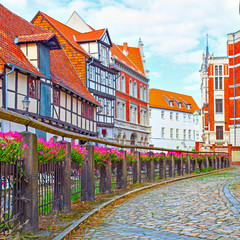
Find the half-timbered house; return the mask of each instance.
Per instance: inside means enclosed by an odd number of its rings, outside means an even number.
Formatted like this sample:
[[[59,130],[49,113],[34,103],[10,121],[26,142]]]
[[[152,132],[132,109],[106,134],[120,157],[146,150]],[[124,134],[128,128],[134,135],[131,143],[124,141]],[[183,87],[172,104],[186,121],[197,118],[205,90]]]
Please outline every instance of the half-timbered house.
[[[106,137],[109,139],[113,138],[115,92],[115,86],[116,76],[118,71],[110,66],[110,48],[113,46],[107,29],[95,30],[84,23],[77,15],[76,26],[80,26],[79,22],[83,23],[84,28],[77,28],[76,30],[74,26],[71,27],[61,23],[39,11],[32,21],[36,25],[42,27],[51,32],[55,33],[62,47],[78,73],[81,77],[86,85],[88,90],[92,93],[96,100],[100,103],[101,107],[98,108],[96,120],[97,122],[97,132],[99,137]],[[71,23],[71,19],[76,15],[73,15],[67,23]]]
[[[32,24],[11,12],[0,4],[0,82],[0,106],[9,110],[24,114],[28,114],[28,116],[55,126],[67,129],[68,130],[92,136],[96,136],[96,108],[99,104],[86,88],[79,75],[63,50],[55,34]],[[1,121],[1,125],[2,131],[17,130],[25,130],[21,126],[5,121]],[[22,101],[26,97],[30,100],[29,110],[23,109]],[[31,129],[39,135],[46,138],[46,133]]]

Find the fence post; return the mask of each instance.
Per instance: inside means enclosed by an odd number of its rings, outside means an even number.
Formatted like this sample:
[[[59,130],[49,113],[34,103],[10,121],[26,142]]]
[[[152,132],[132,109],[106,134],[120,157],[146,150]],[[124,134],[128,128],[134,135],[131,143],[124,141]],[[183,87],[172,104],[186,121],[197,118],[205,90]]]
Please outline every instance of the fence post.
[[[87,152],[86,159],[86,160],[82,162],[81,169],[81,201],[95,201],[95,182],[94,169],[95,165],[94,160],[94,146],[89,144],[87,144],[83,146],[85,147]]]
[[[60,143],[66,145],[66,154],[63,160],[62,171],[62,187],[63,201],[63,205],[62,209],[64,213],[68,213],[71,212],[71,145],[69,142],[63,141]]]
[[[150,159],[150,161],[147,161],[147,176],[148,180],[152,181],[155,180],[155,174],[154,163],[154,159],[150,158],[153,156],[153,152],[150,151],[149,153]]]
[[[215,152],[212,160],[212,162],[213,168],[216,169],[216,157]]]
[[[140,153],[139,151],[135,151],[134,155],[135,153],[137,157],[136,162],[133,163],[133,184],[138,183],[136,182],[141,183],[141,166]]]
[[[103,194],[110,193],[111,191],[111,165],[112,164],[107,164],[107,166],[101,165],[100,168],[100,175],[99,192],[101,193],[105,193]],[[110,155],[108,161],[111,163],[111,157]]]
[[[122,151],[122,152],[124,156],[123,161],[118,162],[117,167],[117,182],[116,184],[117,188],[124,189],[128,188],[127,187],[127,166],[126,151]]]
[[[169,167],[169,177],[175,177],[175,161],[174,154],[172,153],[170,154]]]
[[[206,163],[206,169],[210,168],[209,167],[209,158],[207,154],[206,155],[206,161],[205,159]]]
[[[180,176],[181,176],[185,175],[183,173],[183,154],[181,154],[180,161]]]
[[[190,166],[190,156],[188,153],[186,156],[186,164],[185,171],[186,169],[186,174],[190,174],[191,171]]]
[[[159,162],[159,178],[162,179],[166,179],[166,162],[165,153],[163,153],[163,159],[160,159]]]
[[[27,183],[25,180],[23,183],[23,214],[22,218],[23,228],[22,230],[25,232],[38,232],[38,164],[37,141],[37,135],[30,132],[22,132],[21,134],[23,139],[23,143],[27,144],[29,146],[24,149],[23,158],[24,156],[24,172],[27,177]]]
[[[232,144],[228,144],[228,149],[229,159],[227,167],[230,167],[232,163]]]

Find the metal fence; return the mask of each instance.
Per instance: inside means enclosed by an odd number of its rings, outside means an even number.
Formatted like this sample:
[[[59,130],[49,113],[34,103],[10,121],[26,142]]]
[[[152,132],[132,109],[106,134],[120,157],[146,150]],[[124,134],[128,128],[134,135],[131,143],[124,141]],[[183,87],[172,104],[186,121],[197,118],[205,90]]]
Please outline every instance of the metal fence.
[[[81,168],[79,164],[79,163],[71,161],[71,201],[75,201],[81,199]]]
[[[22,193],[23,185],[23,159],[18,159],[10,162],[11,163],[0,162],[0,180],[1,178],[0,191],[0,233],[4,235],[10,232],[13,228],[17,228],[20,223],[20,221],[23,209]]]
[[[59,211],[57,210],[61,209],[62,201],[61,180],[62,182],[62,161],[57,162],[53,160],[50,161],[46,163],[44,163],[38,164],[38,209],[39,215],[41,215],[52,212],[54,210]]]

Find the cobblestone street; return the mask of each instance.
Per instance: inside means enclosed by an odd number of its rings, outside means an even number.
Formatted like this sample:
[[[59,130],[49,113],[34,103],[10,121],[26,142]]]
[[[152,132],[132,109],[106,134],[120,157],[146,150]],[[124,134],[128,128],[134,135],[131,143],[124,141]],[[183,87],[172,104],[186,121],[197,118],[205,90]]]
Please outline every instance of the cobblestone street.
[[[240,171],[238,169],[230,171],[183,181],[159,188],[140,195],[130,200],[125,202],[116,208],[104,218],[103,223],[99,226],[91,229],[83,236],[76,237],[73,239],[165,239],[169,239],[173,240],[178,239],[193,239],[219,239],[223,240],[232,239],[240,239],[240,215],[237,210],[224,194],[224,187],[227,183],[240,176]]]

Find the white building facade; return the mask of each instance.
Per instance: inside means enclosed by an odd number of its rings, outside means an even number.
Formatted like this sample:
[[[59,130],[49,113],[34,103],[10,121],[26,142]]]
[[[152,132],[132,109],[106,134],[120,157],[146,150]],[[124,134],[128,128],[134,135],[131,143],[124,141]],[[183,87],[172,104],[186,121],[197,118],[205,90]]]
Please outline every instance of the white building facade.
[[[196,116],[193,115],[194,111],[199,109],[197,105],[191,96],[184,95],[161,90],[157,89],[150,89],[149,95],[150,99],[150,114],[149,118],[151,129],[151,134],[149,144],[155,147],[160,147],[170,149],[190,150],[195,149],[195,141],[199,141],[200,137],[199,131],[197,136],[196,128]],[[199,126],[199,121],[197,123]],[[198,139],[195,137],[198,136]]]

